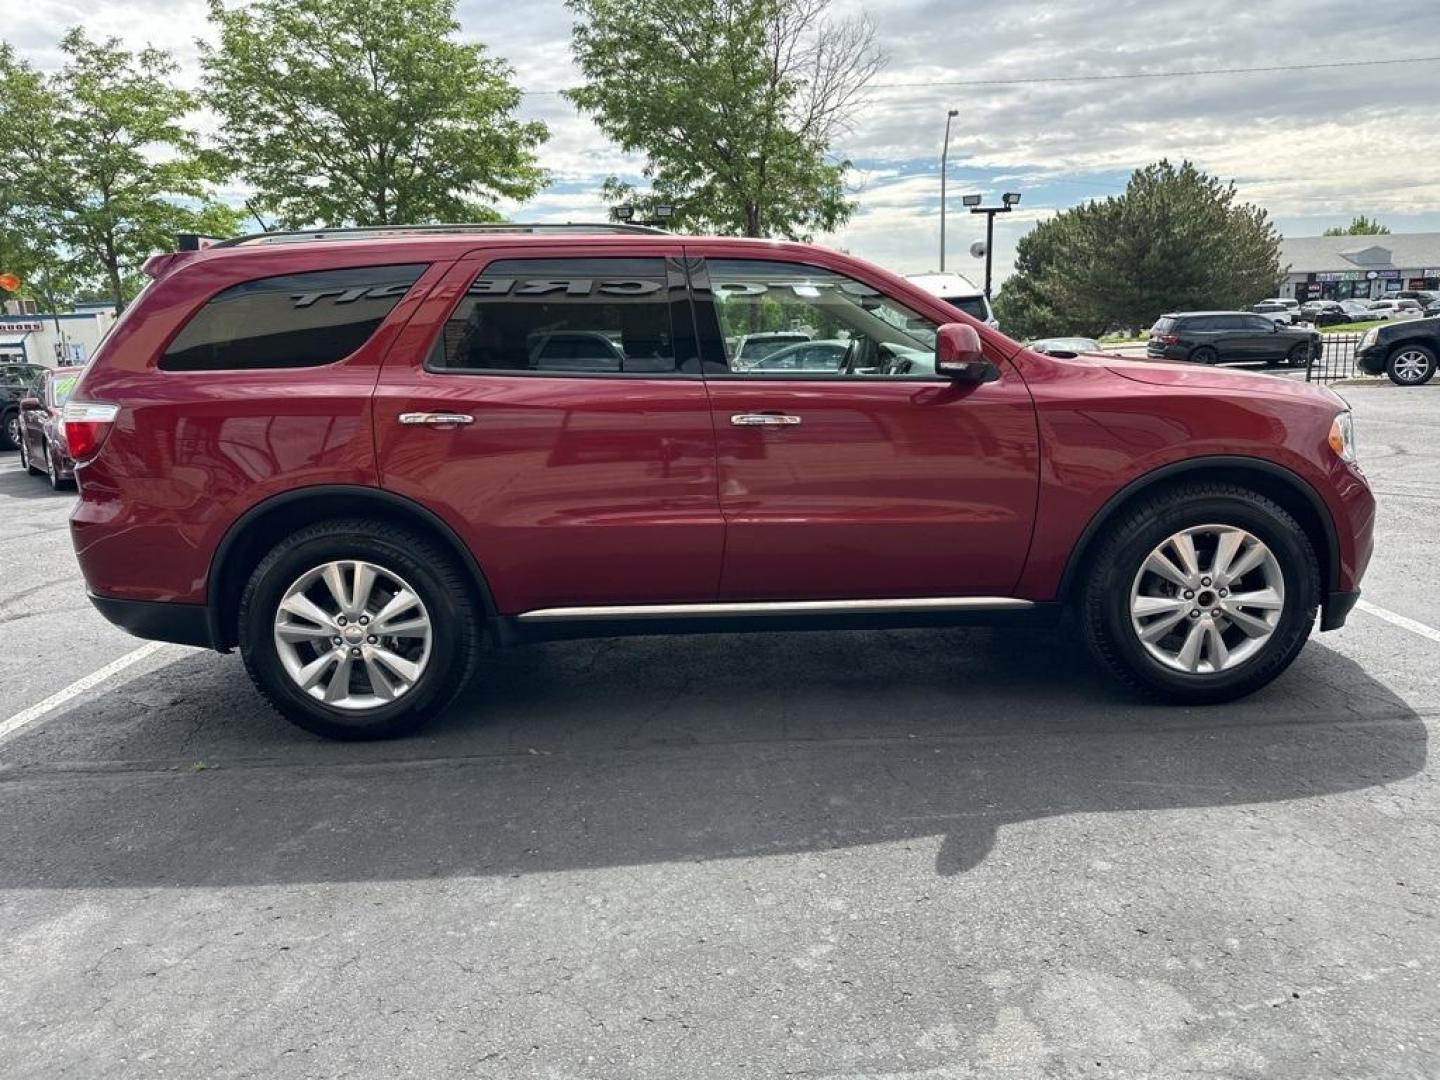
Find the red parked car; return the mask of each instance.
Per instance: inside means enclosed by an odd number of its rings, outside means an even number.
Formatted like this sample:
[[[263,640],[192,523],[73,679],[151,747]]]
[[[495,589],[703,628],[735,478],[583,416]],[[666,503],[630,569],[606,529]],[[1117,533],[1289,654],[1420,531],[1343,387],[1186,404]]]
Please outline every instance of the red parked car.
[[[683,631],[978,623],[1053,623],[1067,612],[1100,660],[1129,685],[1184,703],[1223,702],[1268,684],[1298,655],[1320,609],[1322,630],[1343,624],[1371,555],[1374,500],[1355,459],[1349,411],[1335,394],[1296,382],[1180,364],[1037,355],[899,277],[832,251],[801,244],[672,236],[632,227],[460,227],[258,236],[150,260],[151,284],[104,341],[63,414],[82,489],[71,532],[95,605],[136,635],[241,652],[256,685],[283,714],[314,732],[350,739],[404,733],[456,696],[490,647],[554,637]],[[782,330],[848,343],[833,371],[738,370],[725,342]]]
[[[18,442],[20,463],[30,474],[46,476],[52,488],[56,490],[67,488],[74,483],[74,463],[70,454],[62,419],[62,410],[83,370],[77,367],[52,369],[42,377],[37,396],[24,398],[19,404]]]

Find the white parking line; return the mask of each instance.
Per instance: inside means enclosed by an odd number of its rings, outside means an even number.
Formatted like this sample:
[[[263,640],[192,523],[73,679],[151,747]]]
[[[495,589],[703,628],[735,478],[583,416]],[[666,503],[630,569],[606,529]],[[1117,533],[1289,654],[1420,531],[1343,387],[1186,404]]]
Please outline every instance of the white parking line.
[[[1357,609],[1398,627],[1405,629],[1440,644],[1440,631],[1424,624],[1361,599],[1356,604]]]
[[[0,723],[0,741],[58,708],[83,693],[166,647],[166,642],[149,642],[70,684],[54,694],[12,716]]]

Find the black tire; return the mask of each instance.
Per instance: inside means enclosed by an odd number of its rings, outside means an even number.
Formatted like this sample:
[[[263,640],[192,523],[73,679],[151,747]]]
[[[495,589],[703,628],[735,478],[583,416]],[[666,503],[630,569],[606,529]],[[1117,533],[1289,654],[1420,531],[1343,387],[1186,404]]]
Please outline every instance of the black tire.
[[[1208,365],[1215,365],[1218,361],[1218,355],[1215,349],[1207,346],[1204,346],[1194,349],[1190,355],[1190,360],[1196,363]]]
[[[1433,348],[1417,343],[1402,343],[1392,350],[1386,361],[1385,371],[1392,383],[1405,387],[1424,385],[1434,377],[1437,367],[1437,356]],[[1424,363],[1418,374],[1412,374],[1415,370],[1413,361],[1418,360]]]
[[[19,448],[19,410],[11,410],[4,413],[3,418],[0,418],[0,450],[13,450]]]
[[[1321,595],[1320,571],[1312,544],[1298,522],[1280,505],[1244,487],[1219,483],[1196,483],[1173,488],[1122,510],[1117,520],[1107,522],[1106,539],[1087,562],[1089,568],[1080,593],[1080,621],[1086,641],[1095,657],[1121,681],[1144,693],[1180,704],[1211,704],[1233,700],[1258,690],[1280,675],[1298,655],[1309,635]],[[1215,672],[1187,673],[1166,666],[1152,656],[1141,643],[1130,619],[1131,589],[1140,568],[1153,549],[1180,530],[1207,524],[1231,525],[1248,531],[1267,545],[1278,563],[1285,588],[1285,604],[1273,632],[1263,646],[1252,656],[1233,667]]]
[[[33,476],[42,475],[43,471],[35,465],[29,456],[24,440],[22,439],[19,444],[20,464],[23,469],[29,474]]]
[[[1287,364],[1293,368],[1303,368],[1308,365],[1310,358],[1310,346],[1302,343],[1292,347],[1287,356]]]
[[[245,666],[262,695],[284,717],[311,733],[338,740],[383,740],[411,733],[452,701],[469,684],[476,668],[482,639],[482,623],[471,582],[449,553],[404,526],[364,519],[326,521],[302,529],[273,548],[254,570],[243,593],[239,610],[238,640]],[[287,673],[274,642],[274,624],[278,606],[288,588],[306,572],[333,560],[366,560],[397,574],[414,590],[431,616],[432,634],[429,657],[417,681],[392,702],[359,711],[336,708],[308,695]]]
[[[74,485],[74,481],[61,477],[59,464],[56,460],[52,447],[47,442],[43,449],[45,457],[45,474],[52,490],[58,492],[71,489]]]

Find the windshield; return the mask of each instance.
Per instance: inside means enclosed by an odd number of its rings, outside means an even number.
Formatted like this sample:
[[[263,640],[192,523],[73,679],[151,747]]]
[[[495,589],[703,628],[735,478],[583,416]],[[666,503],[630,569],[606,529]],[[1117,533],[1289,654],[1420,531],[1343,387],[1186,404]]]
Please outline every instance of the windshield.
[[[62,407],[69,399],[79,378],[79,372],[53,377],[49,381],[50,404],[56,408]]]

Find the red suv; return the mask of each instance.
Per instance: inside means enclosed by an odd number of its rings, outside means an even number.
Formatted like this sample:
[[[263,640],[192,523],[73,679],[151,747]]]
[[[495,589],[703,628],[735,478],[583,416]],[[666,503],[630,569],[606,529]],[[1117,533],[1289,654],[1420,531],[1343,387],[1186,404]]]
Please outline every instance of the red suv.
[[[63,413],[81,489],[71,532],[94,603],[113,622],[141,636],[240,652],[260,691],[296,724],[327,736],[367,739],[406,732],[454,698],[481,662],[482,647],[578,635],[862,626],[1055,622],[1068,614],[1100,660],[1129,685],[1189,704],[1230,700],[1273,680],[1300,651],[1320,609],[1322,630],[1343,624],[1371,554],[1374,499],[1355,461],[1349,412],[1331,392],[1272,377],[1165,363],[1037,355],[899,277],[835,252],[801,244],[683,237],[628,227],[459,227],[258,236],[150,259],[151,283],[104,342]],[[771,332],[838,344],[828,368],[772,371],[735,365],[736,342]]]

